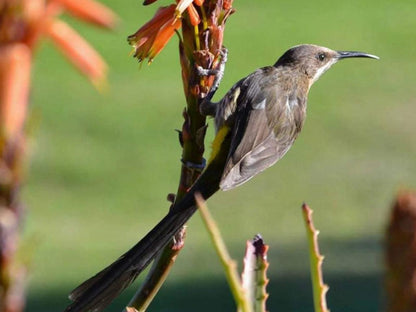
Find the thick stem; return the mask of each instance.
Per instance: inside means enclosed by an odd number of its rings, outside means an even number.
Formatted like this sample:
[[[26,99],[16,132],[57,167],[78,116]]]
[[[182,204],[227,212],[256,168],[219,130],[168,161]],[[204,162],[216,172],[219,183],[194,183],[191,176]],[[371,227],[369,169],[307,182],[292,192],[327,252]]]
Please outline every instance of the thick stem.
[[[416,278],[416,192],[406,191],[402,191],[397,197],[391,210],[391,214],[385,237],[386,284],[386,312],[404,312],[416,310],[416,288],[415,284]]]
[[[19,225],[21,221],[22,211],[18,198],[19,192],[19,182],[20,160],[23,153],[18,144],[12,148],[2,139],[0,163],[0,225],[0,312],[19,312],[23,311],[25,304],[25,284],[26,270],[24,266],[17,260],[16,255],[19,243]]]
[[[182,160],[181,175],[176,197],[179,201],[196,180],[199,176],[202,170],[204,162],[203,157],[204,150],[205,124],[205,117],[199,114],[198,105],[198,101],[196,97],[188,94],[187,99],[188,104],[184,116],[185,120],[183,125],[181,134],[183,147]],[[184,244],[185,228],[182,229],[172,240],[159,254],[153,263],[146,279],[129,303],[128,307],[131,307],[140,312],[145,311],[165,281],[176,258]]]

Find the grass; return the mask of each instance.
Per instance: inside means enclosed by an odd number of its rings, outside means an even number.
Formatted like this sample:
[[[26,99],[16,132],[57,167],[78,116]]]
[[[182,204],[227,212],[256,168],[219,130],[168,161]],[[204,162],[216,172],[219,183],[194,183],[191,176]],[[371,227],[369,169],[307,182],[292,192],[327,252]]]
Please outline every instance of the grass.
[[[360,50],[379,55],[382,60],[348,60],[336,65],[312,88],[309,99],[308,116],[304,130],[290,152],[275,166],[236,190],[218,194],[208,203],[235,258],[242,259],[245,241],[260,231],[270,247],[271,276],[269,310],[311,311],[312,299],[308,276],[307,249],[300,207],[304,200],[315,210],[314,219],[321,231],[320,242],[326,258],[324,265],[325,279],[331,288],[328,294],[329,306],[334,311],[364,311],[379,310],[382,303],[382,241],[390,203],[397,189],[416,187],[416,147],[414,118],[416,111],[414,86],[416,67],[415,56],[416,3],[412,0],[393,2],[387,0],[336,2],[327,0],[311,1],[234,1],[236,11],[227,24],[225,43],[230,52],[225,77],[217,96],[223,95],[232,84],[258,67],[271,64],[289,47],[301,43],[314,43],[342,50]],[[105,33],[68,20],[98,47],[110,65],[110,91],[100,95],[46,43],[41,47],[37,56],[33,80],[29,178],[22,194],[28,209],[26,238],[36,237],[29,291],[28,311],[63,311],[69,290],[116,258],[147,232],[168,209],[166,194],[175,191],[179,176],[180,147],[174,129],[181,128],[184,103],[175,37],[152,65],[140,68],[130,56],[126,38],[154,14],[157,5],[143,8],[137,0],[106,1],[122,18],[123,23],[115,33]],[[199,218],[190,221],[187,245],[162,291],[150,311],[231,311],[233,306],[222,272]],[[119,301],[108,311],[119,311],[123,301]]]

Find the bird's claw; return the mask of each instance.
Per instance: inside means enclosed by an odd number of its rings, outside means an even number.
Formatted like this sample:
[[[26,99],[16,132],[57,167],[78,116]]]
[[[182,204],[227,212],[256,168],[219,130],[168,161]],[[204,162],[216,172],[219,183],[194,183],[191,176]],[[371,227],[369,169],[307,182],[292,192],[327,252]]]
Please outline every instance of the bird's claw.
[[[209,91],[200,104],[200,112],[204,115],[215,116],[216,109],[217,107],[216,103],[210,102],[219,86],[224,74],[225,69],[225,65],[227,61],[228,52],[227,48],[224,47],[220,49],[219,48],[217,58],[219,55],[220,60],[218,65],[216,69],[205,69],[200,66],[197,66],[197,71],[200,76],[208,76],[212,75],[215,76],[214,80]]]
[[[223,47],[218,51],[221,57],[221,64],[223,64],[225,65],[226,61],[227,63],[228,53],[228,49],[225,47]]]
[[[210,69],[202,68],[204,67],[198,65],[196,69],[198,73],[199,76],[217,76],[221,75],[221,79],[224,72],[225,65],[227,61],[228,57],[228,50],[226,47],[222,47],[222,48],[218,50],[218,53],[221,58],[218,68],[219,69]]]
[[[197,66],[197,69],[196,67],[199,76],[204,76],[217,75],[215,74],[219,71],[218,70],[212,69],[206,69],[201,66]]]

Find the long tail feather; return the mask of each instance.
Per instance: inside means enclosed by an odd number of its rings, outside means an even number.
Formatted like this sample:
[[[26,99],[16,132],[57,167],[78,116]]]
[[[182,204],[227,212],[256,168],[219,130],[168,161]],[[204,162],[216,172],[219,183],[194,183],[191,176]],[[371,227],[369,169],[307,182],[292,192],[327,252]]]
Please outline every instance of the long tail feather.
[[[196,211],[195,200],[194,196],[197,191],[206,199],[213,195],[219,188],[223,168],[226,156],[218,154],[221,156],[213,160],[208,166],[204,172],[188,192],[179,203],[175,203],[170,212],[142,239],[128,251],[113,263],[89,279],[72,291],[69,297],[73,302],[66,308],[64,312],[86,312],[90,311],[97,312],[101,311],[117,297],[124,289],[130,285],[155,257],[160,250],[165,246],[178,231]],[[224,147],[223,151],[229,149]],[[225,144],[230,144],[227,140]]]
[[[127,287],[132,283],[142,270],[144,270],[157,254],[170,240],[173,235],[180,229],[196,210],[194,205],[185,210],[182,210],[178,213],[169,213],[141,240],[132,248],[109,266],[94,276],[83,283],[70,293],[70,299],[75,301],[66,308],[65,312],[100,311],[105,307]]]

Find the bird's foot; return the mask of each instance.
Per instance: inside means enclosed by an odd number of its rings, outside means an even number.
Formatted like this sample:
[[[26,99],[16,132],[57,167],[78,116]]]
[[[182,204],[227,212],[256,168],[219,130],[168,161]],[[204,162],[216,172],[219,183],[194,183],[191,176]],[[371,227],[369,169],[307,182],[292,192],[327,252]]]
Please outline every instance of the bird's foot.
[[[200,66],[197,66],[197,71],[200,76],[215,76],[213,83],[209,91],[200,104],[200,110],[202,114],[206,115],[215,116],[216,106],[217,103],[210,102],[219,87],[221,81],[224,75],[225,69],[225,65],[227,61],[228,53],[228,49],[224,47],[219,50],[220,62],[217,69],[205,69]]]
[[[202,76],[215,76],[214,82],[210,90],[214,89],[214,90],[218,89],[220,83],[225,71],[225,65],[227,61],[228,55],[228,49],[224,47],[223,48],[219,50],[220,62],[217,69],[206,69],[200,66],[197,66],[197,70],[199,75]]]

